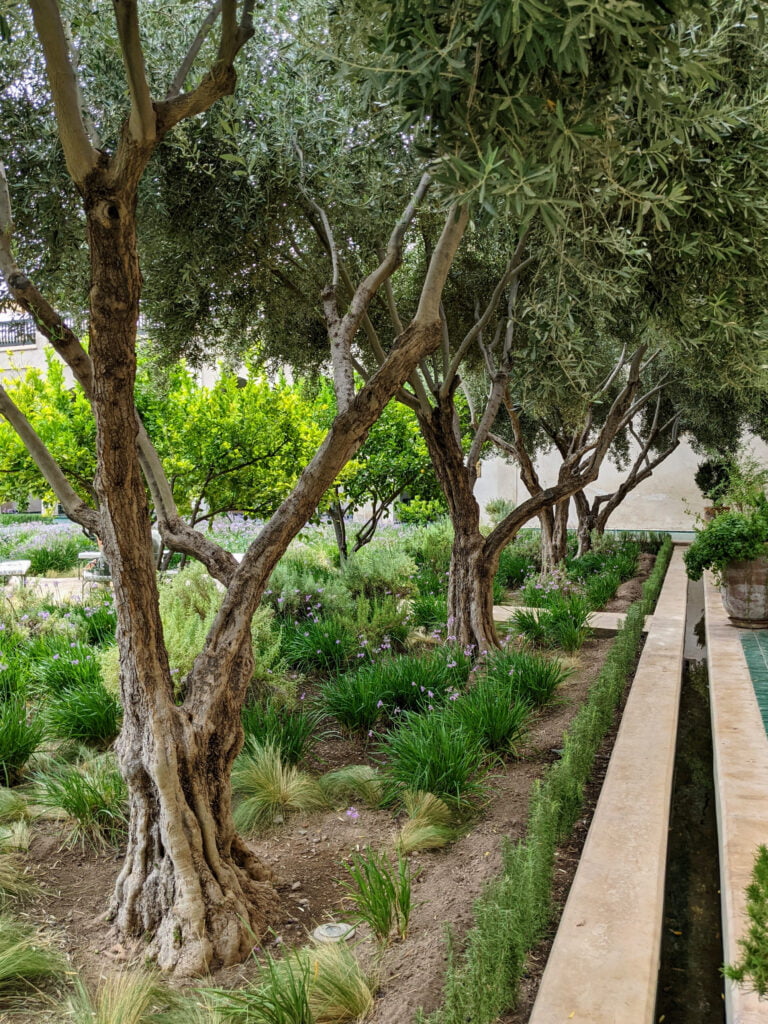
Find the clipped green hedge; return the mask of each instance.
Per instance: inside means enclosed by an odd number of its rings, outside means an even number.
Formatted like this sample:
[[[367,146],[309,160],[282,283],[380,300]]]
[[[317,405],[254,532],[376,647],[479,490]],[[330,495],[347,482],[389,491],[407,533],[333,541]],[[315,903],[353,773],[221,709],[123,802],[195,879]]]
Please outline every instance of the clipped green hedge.
[[[436,1024],[492,1024],[504,1010],[514,1005],[528,953],[543,937],[552,913],[552,883],[556,848],[570,833],[581,812],[584,789],[590,775],[596,754],[610,727],[639,651],[644,618],[655,606],[672,553],[672,540],[667,537],[659,552],[653,571],[644,585],[642,597],[631,606],[599,676],[565,736],[562,756],[533,788],[526,838],[505,848],[503,874],[488,886],[475,905],[475,924],[468,936],[463,952],[457,958],[449,939],[449,959],[444,1004],[427,1018],[420,1012],[416,1020]]]

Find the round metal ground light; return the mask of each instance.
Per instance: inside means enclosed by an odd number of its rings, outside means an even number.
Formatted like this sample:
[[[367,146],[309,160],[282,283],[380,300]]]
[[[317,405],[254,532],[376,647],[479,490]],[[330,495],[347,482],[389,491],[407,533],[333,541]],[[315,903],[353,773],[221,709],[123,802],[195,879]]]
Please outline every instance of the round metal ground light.
[[[319,942],[332,943],[350,939],[355,935],[355,927],[347,923],[339,922],[327,922],[316,927],[312,933],[313,938]]]

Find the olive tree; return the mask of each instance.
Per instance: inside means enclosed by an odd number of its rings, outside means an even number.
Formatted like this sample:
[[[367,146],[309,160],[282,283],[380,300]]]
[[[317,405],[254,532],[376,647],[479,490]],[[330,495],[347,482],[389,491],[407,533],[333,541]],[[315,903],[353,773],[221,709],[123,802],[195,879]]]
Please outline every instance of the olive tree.
[[[217,2],[202,21],[175,76],[160,94],[147,63],[135,0],[116,0],[112,14],[90,13],[122,61],[127,104],[111,147],[96,135],[99,102],[88,103],[79,78],[72,39],[57,0],[30,0],[34,29],[43,57],[56,129],[84,228],[90,267],[88,349],[16,260],[10,190],[0,177],[0,271],[12,299],[29,313],[73,373],[90,404],[96,427],[97,466],[93,505],[82,498],[8,394],[0,389],[0,411],[24,442],[69,516],[100,537],[111,567],[117,612],[123,728],[116,749],[128,787],[130,818],[126,857],[116,884],[111,910],[118,933],[125,938],[152,935],[152,952],[160,966],[194,973],[244,958],[275,912],[277,899],[271,875],[235,831],[231,811],[230,770],[243,741],[239,715],[252,672],[251,621],[273,567],[402,382],[440,339],[439,302],[445,279],[468,221],[467,206],[446,204],[441,234],[424,275],[418,307],[377,374],[356,392],[351,367],[351,344],[369,302],[400,263],[404,238],[431,181],[423,173],[401,215],[392,223],[381,260],[358,284],[333,336],[332,362],[347,384],[337,397],[339,414],[293,490],[251,546],[240,563],[181,519],[161,462],[135,409],[136,333],[142,284],[137,245],[137,193],[154,152],[175,125],[204,112],[234,89],[236,56],[255,33],[252,0]],[[179,691],[174,685],[163,640],[152,551],[147,491],[166,547],[198,558],[227,590],[204,647]],[[4,155],[10,166],[24,157],[12,144]],[[208,59],[207,69],[191,73],[201,52]],[[23,27],[11,47],[29,45]]]

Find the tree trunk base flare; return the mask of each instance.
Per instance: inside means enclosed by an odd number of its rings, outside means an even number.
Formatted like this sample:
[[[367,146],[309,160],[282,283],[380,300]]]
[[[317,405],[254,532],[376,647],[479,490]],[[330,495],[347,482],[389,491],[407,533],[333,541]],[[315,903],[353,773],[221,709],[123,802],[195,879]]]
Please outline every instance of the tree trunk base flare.
[[[126,858],[116,884],[111,913],[119,936],[127,940],[150,935],[147,954],[160,969],[184,976],[198,976],[216,968],[236,964],[246,959],[277,913],[278,897],[273,884],[274,876],[235,832],[231,816],[229,785],[232,751],[239,748],[239,731],[228,727],[208,734],[208,757],[195,757],[200,743],[190,742],[190,730],[182,729],[187,741],[183,746],[169,734],[152,752],[148,770],[136,758],[135,736],[132,744],[125,730],[119,741],[121,765],[129,786],[130,818]],[[147,749],[148,728],[143,730],[143,754]]]

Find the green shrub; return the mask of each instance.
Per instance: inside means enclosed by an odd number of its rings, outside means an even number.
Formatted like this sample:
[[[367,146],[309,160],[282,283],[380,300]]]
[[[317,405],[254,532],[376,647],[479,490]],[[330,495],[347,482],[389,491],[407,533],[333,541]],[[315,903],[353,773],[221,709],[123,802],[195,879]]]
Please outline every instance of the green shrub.
[[[749,925],[746,937],[739,939],[738,944],[741,950],[739,962],[724,967],[723,972],[726,977],[742,984],[749,983],[750,990],[754,991],[762,998],[768,994],[768,847],[761,845],[758,849],[752,872],[751,881],[746,890],[746,906]]]
[[[404,601],[399,601],[392,596],[377,599],[359,598],[355,604],[355,611],[349,618],[350,624],[360,638],[371,648],[403,650],[411,630],[412,618],[409,604]]]
[[[67,843],[72,844],[89,841],[96,845],[107,844],[117,846],[126,835],[128,823],[127,814],[127,788],[112,756],[106,755],[81,766],[61,766],[36,776],[37,800],[41,805],[63,811],[72,821]]]
[[[747,512],[728,512],[718,515],[701,530],[683,556],[688,576],[694,580],[700,579],[707,568],[720,575],[731,561],[751,560],[766,554],[768,550],[768,503],[764,498],[757,507]]]
[[[406,549],[417,564],[421,573],[425,569],[429,569],[435,576],[444,581],[450,565],[453,541],[453,529],[449,518],[444,518],[414,531],[406,538],[405,545]]]
[[[515,588],[521,586],[527,577],[536,571],[536,562],[528,555],[517,550],[516,545],[509,545],[500,554],[496,578],[504,588]]]
[[[479,739],[462,728],[457,728],[455,719],[436,711],[425,715],[409,711],[402,715],[402,724],[387,735],[380,745],[380,752],[384,761],[383,773],[389,799],[394,799],[403,790],[422,790],[460,802],[483,791],[478,776],[484,757],[484,752]]]
[[[416,565],[412,558],[403,549],[392,544],[382,545],[371,544],[363,548],[348,559],[342,571],[341,578],[354,597],[381,598],[388,596],[407,597],[414,593],[416,588],[414,581]]]
[[[494,528],[516,509],[516,503],[509,499],[497,498],[486,503],[485,507],[485,511],[490,520]]]
[[[278,564],[273,572],[262,600],[282,619],[291,622],[317,619],[330,612],[337,614],[352,614],[354,607],[352,596],[337,574],[330,575],[326,572],[321,575],[316,570],[285,557]]]
[[[172,671],[180,686],[203,647],[207,634],[220,606],[222,593],[216,582],[207,573],[203,565],[196,563],[160,585],[160,609],[166,646]],[[267,684],[282,670],[279,664],[280,637],[272,628],[273,613],[268,607],[260,607],[255,613],[251,626],[254,666],[253,681],[256,686]]]
[[[414,497],[410,501],[399,503],[396,508],[398,520],[404,524],[423,525],[438,521],[446,514],[446,501],[442,498],[425,499],[420,497]]]
[[[44,716],[48,733],[54,738],[79,742],[104,750],[117,738],[122,720],[122,709],[116,697],[106,689],[100,679],[89,679],[74,685],[51,697],[46,705]]]
[[[246,704],[242,710],[242,721],[246,738],[252,739],[261,746],[271,745],[278,750],[282,761],[292,765],[298,764],[306,755],[311,745],[312,738],[316,734],[322,717],[320,713],[301,705],[292,709],[281,705],[271,697],[261,702]]]
[[[8,697],[0,706],[0,784],[7,786],[16,785],[21,779],[25,766],[42,741],[44,731],[42,718],[38,715],[29,718],[24,691],[20,691]]]
[[[421,627],[427,630],[441,629],[446,626],[448,615],[448,609],[447,598],[441,594],[428,593],[424,594],[418,593],[412,601],[412,619],[415,627]]]

